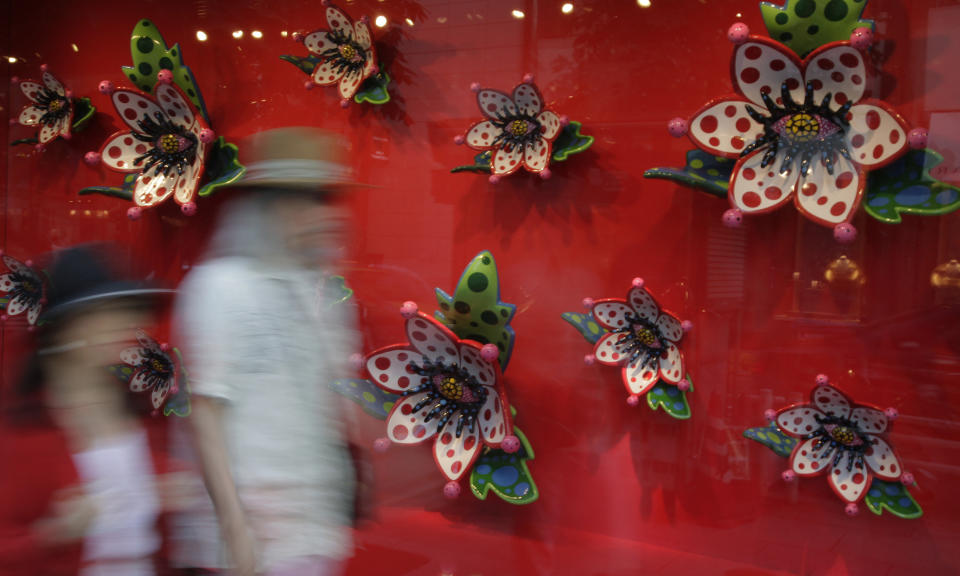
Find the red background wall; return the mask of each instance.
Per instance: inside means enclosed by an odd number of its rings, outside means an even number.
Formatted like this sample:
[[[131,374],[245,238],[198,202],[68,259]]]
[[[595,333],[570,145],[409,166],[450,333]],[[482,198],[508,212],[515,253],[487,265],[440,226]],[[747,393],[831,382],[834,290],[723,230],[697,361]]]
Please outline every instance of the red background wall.
[[[727,202],[662,181],[643,180],[644,168],[681,164],[689,142],[668,137],[667,120],[691,114],[713,96],[729,93],[727,26],[739,19],[765,34],[755,1],[654,0],[648,9],[626,0],[577,0],[572,14],[562,14],[559,0],[358,0],[340,3],[353,17],[385,15],[389,23],[373,33],[389,47],[392,103],[341,110],[334,89],[303,90],[304,75],[277,56],[307,52],[280,32],[308,31],[325,25],[319,1],[127,1],[5,3],[1,53],[19,58],[3,67],[5,77],[37,78],[42,62],[79,96],[90,96],[100,112],[86,130],[39,153],[29,147],[1,148],[2,248],[21,260],[77,241],[112,240],[129,247],[129,256],[145,273],[174,284],[198,257],[218,199],[200,201],[198,215],[187,219],[170,203],[132,223],[124,217],[128,204],[116,199],[76,195],[84,185],[118,185],[119,175],[84,165],[82,157],[122,125],[96,84],[105,78],[124,84],[119,68],[130,63],[129,34],[139,18],[153,19],[170,45],[178,42],[204,93],[215,131],[234,141],[256,130],[285,125],[319,125],[342,133],[352,143],[352,160],[362,179],[380,187],[354,193],[355,236],[346,273],[361,308],[366,350],[402,339],[398,305],[409,298],[432,310],[435,285],[451,291],[468,259],[484,248],[497,257],[503,300],[517,304],[516,342],[507,387],[538,457],[530,465],[542,496],[536,504],[517,508],[496,499],[444,501],[429,449],[396,447],[376,461],[378,518],[361,529],[351,574],[728,574],[947,574],[960,572],[960,472],[959,289],[931,285],[932,271],[960,255],[960,216],[907,218],[898,226],[857,217],[858,241],[846,247],[787,207],[731,231],[719,223]],[[802,400],[821,371],[860,401],[899,408],[892,440],[920,485],[913,493],[926,514],[914,521],[864,513],[849,519],[823,479],[784,484],[778,477],[786,462],[740,435],[744,428],[763,425],[763,409]],[[581,364],[590,346],[559,318],[563,311],[579,311],[582,297],[623,297],[633,276],[643,276],[663,305],[697,324],[684,349],[696,385],[689,422],[625,405],[618,371]],[[948,158],[944,173],[960,182],[958,137],[960,5],[956,0],[871,0],[865,16],[877,22],[873,94],[885,98],[913,124],[930,126],[932,146]],[[469,83],[507,90],[532,71],[546,99],[597,139],[592,149],[557,166],[549,182],[519,174],[491,187],[481,175],[448,173],[473,156],[452,138],[479,118]],[[22,315],[3,326],[3,390],[8,390],[26,342]],[[857,265],[866,282],[826,281],[825,270],[842,255]],[[17,114],[26,100],[4,80],[0,92],[5,117]],[[383,434],[381,423],[361,414],[366,441]],[[8,142],[29,132],[2,122],[0,135]]]

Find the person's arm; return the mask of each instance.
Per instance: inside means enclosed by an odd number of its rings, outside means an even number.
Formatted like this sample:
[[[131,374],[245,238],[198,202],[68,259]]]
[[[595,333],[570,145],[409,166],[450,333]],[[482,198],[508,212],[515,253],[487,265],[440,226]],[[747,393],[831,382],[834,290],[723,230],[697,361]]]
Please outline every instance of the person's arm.
[[[223,428],[223,411],[229,408],[216,399],[195,395],[192,400],[192,421],[194,443],[204,481],[213,503],[224,540],[228,548],[236,574],[243,576],[253,576],[256,572],[254,545],[231,471]]]

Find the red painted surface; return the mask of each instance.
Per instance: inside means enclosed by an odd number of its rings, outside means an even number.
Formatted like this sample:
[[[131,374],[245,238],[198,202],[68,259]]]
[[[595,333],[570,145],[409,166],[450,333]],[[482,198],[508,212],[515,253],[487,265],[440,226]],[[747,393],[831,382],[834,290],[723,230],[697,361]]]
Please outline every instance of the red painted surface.
[[[363,180],[378,186],[354,194],[355,234],[346,275],[361,305],[366,351],[402,339],[399,305],[409,298],[431,308],[433,286],[452,289],[465,263],[480,250],[489,248],[498,260],[503,300],[517,304],[516,346],[505,380],[537,457],[530,465],[542,496],[536,504],[516,508],[497,499],[446,501],[428,447],[395,447],[375,461],[378,519],[360,529],[352,574],[572,574],[950,574],[960,572],[960,484],[959,288],[932,286],[934,268],[960,256],[960,217],[906,217],[901,225],[884,225],[861,215],[854,220],[860,236],[851,247],[835,244],[830,230],[805,221],[791,208],[752,218],[738,231],[719,223],[728,202],[661,181],[642,180],[646,167],[680,165],[689,143],[666,134],[669,118],[690,115],[711,97],[729,93],[727,26],[741,18],[756,33],[764,32],[755,1],[654,0],[648,9],[629,1],[577,1],[569,16],[554,1],[344,1],[350,15],[386,15],[388,26],[373,29],[394,80],[390,105],[340,108],[334,89],[303,90],[306,76],[277,56],[308,52],[281,33],[324,27],[320,2],[170,2],[18,2],[5,5],[2,53],[23,59],[5,66],[4,77],[36,78],[43,62],[78,95],[91,97],[100,113],[85,130],[37,155],[30,147],[2,148],[3,250],[22,260],[67,244],[95,240],[120,241],[144,272],[174,284],[197,259],[218,200],[200,200],[197,216],[185,218],[171,202],[131,224],[123,200],[75,194],[84,185],[118,185],[118,174],[85,166],[82,156],[122,126],[96,84],[106,78],[123,85],[120,66],[130,64],[129,34],[139,17],[154,20],[170,44],[178,41],[202,88],[215,131],[233,141],[259,129],[302,123],[341,131],[353,146],[352,160]],[[787,462],[741,436],[742,429],[763,424],[763,410],[803,400],[818,372],[826,372],[857,400],[900,409],[892,440],[920,485],[913,492],[926,514],[913,522],[864,512],[850,519],[823,479],[784,484],[778,477]],[[590,346],[559,317],[563,311],[581,311],[581,298],[622,297],[634,276],[642,276],[663,305],[697,324],[685,343],[685,356],[696,385],[689,422],[626,405],[618,371],[581,363]],[[878,22],[873,95],[887,99],[912,125],[930,125],[931,145],[948,158],[940,173],[958,180],[960,4],[941,0],[871,0],[866,16]],[[549,182],[520,173],[492,188],[481,175],[448,173],[473,157],[452,139],[479,118],[469,84],[510,89],[531,71],[547,100],[597,138],[591,150],[554,167]],[[21,315],[3,327],[3,389],[8,392],[27,341]],[[825,271],[843,255],[859,269],[864,283],[826,280]],[[5,81],[0,87],[5,116],[18,113],[26,100]],[[382,424],[360,413],[365,441],[383,435]],[[0,135],[8,142],[29,132],[2,122]]]

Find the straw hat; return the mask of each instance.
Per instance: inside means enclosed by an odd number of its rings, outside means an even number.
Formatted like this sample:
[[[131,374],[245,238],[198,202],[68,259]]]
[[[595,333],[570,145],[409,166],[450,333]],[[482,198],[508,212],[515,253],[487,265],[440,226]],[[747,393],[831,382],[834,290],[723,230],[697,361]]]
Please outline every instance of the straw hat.
[[[354,180],[351,168],[345,161],[346,153],[344,142],[337,135],[317,128],[307,127],[283,127],[256,133],[246,138],[239,147],[241,158],[247,168],[244,177],[234,186],[294,189],[312,189],[320,191],[363,185]]]

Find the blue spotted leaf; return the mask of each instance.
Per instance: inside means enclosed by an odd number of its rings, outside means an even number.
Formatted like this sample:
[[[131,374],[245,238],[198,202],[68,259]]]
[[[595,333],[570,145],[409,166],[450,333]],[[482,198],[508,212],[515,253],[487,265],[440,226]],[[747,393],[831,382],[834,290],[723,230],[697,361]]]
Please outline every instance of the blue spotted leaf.
[[[205,184],[198,191],[198,196],[205,197],[211,195],[220,188],[237,182],[243,175],[246,169],[238,160],[238,149],[236,145],[229,143],[221,136],[216,139],[211,148],[205,168],[204,175]]]
[[[659,381],[656,385],[646,393],[647,403],[651,410],[656,410],[661,408],[668,414],[677,419],[689,419],[691,415],[691,410],[686,397],[686,392],[680,390],[674,385]],[[693,392],[693,382],[688,374],[686,378],[690,386],[687,392]]]
[[[508,454],[501,450],[487,449],[476,461],[472,469],[470,479],[471,490],[478,499],[485,500],[490,491],[508,503],[519,505],[529,504],[539,499],[539,492],[526,463],[534,458],[534,452],[528,440],[521,430],[514,426],[513,431],[520,441],[521,447],[516,453]]]
[[[755,441],[767,447],[773,451],[779,456],[786,458],[789,457],[798,440],[782,433],[775,423],[771,423],[767,426],[748,429],[743,432],[744,437]]]
[[[931,175],[931,171],[943,161],[943,157],[932,149],[911,150],[898,160],[882,168],[870,172],[863,206],[867,213],[878,220],[889,223],[900,223],[902,214],[935,215],[945,214],[960,208],[960,188],[941,181]]]
[[[647,178],[670,180],[682,185],[694,188],[718,197],[726,198],[730,179],[735,162],[734,160],[712,155],[700,149],[694,149],[686,152],[686,165],[682,168],[659,167],[646,170],[643,176]]]
[[[359,404],[365,412],[381,420],[386,420],[393,406],[401,397],[384,391],[369,380],[363,379],[339,379],[329,385],[331,389]]]
[[[376,105],[381,105],[390,101],[390,95],[387,88],[390,82],[390,76],[385,72],[382,71],[377,74],[365,80],[359,88],[354,97],[354,101],[358,103],[363,103],[365,102]]]
[[[564,312],[561,317],[577,329],[584,338],[591,344],[595,344],[607,331],[596,322],[591,313]]]
[[[923,512],[906,487],[900,482],[890,482],[874,477],[865,497],[865,503],[872,512],[880,516],[885,510],[901,518],[908,519],[913,519],[921,517]]]
[[[567,160],[569,156],[582,152],[591,147],[594,141],[594,137],[582,134],[581,131],[582,126],[580,122],[570,121],[560,132],[553,143],[552,150],[551,159],[558,162]]]

